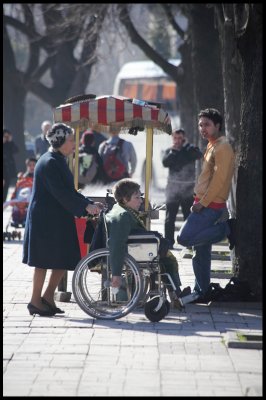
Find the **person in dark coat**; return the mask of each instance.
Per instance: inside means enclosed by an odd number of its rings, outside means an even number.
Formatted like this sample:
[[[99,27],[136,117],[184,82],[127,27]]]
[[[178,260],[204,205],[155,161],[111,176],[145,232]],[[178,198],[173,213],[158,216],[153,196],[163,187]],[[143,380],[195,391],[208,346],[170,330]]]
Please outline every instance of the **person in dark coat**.
[[[95,203],[75,190],[73,176],[67,164],[66,157],[73,153],[75,146],[74,132],[72,128],[62,123],[58,123],[53,125],[46,136],[51,146],[49,150],[41,156],[35,167],[32,194],[27,215],[23,247],[23,258],[22,262],[35,268],[33,280],[33,289],[31,301],[28,305],[29,314],[38,314],[44,316],[49,316],[64,312],[55,306],[54,294],[57,287],[66,270],[74,270],[81,257],[74,216],[80,217],[88,213],[94,215],[99,213],[103,205],[99,203]],[[47,269],[52,270],[48,285],[42,297],[42,291]]]
[[[182,129],[177,129],[172,132],[172,137],[173,143],[171,147],[165,150],[162,161],[164,167],[169,169],[166,191],[166,203],[165,226],[165,238],[169,240],[171,244],[171,248],[173,248],[175,241],[174,237],[175,231],[175,223],[179,208],[181,206],[184,221],[185,221],[190,213],[190,209],[193,203],[193,190],[195,182],[196,169],[195,168],[195,162],[203,156],[199,148],[187,142],[185,131]]]

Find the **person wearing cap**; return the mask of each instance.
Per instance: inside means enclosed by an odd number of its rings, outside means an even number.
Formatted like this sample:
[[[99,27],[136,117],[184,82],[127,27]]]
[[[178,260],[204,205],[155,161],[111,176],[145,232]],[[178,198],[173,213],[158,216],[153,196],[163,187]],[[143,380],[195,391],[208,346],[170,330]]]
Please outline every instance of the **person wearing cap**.
[[[88,214],[95,215],[99,213],[103,206],[101,203],[95,203],[75,190],[73,176],[68,166],[66,157],[73,153],[75,149],[74,132],[72,128],[62,123],[56,123],[51,128],[46,136],[50,146],[49,150],[40,157],[35,167],[31,201],[28,210],[25,228],[23,247],[23,257],[22,262],[34,268],[32,297],[27,307],[31,315],[36,314],[43,316],[51,316],[57,313],[64,313],[54,303],[54,293],[66,270],[74,270],[81,257],[74,216],[80,217]],[[47,269],[51,269],[51,275],[44,293],[42,293],[46,275]]]

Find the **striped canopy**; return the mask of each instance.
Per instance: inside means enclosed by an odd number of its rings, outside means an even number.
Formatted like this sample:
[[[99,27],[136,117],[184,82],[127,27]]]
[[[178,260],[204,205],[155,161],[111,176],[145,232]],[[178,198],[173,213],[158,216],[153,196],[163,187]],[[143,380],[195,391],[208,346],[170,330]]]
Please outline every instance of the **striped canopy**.
[[[126,97],[109,95],[87,99],[61,105],[55,108],[54,113],[54,122],[62,122],[74,127],[78,126],[82,129],[92,128],[97,131],[109,132],[110,126],[116,126],[121,128],[121,130],[132,128],[139,128],[142,130],[148,127],[153,128],[155,133],[166,133],[171,134],[172,130],[170,118],[167,112],[153,104],[142,100],[132,99]]]

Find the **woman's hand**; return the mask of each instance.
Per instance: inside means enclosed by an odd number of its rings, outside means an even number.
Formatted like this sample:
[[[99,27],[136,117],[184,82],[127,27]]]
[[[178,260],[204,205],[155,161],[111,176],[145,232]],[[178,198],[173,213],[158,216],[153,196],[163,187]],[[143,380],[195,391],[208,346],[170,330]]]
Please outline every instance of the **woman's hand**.
[[[94,202],[94,205],[96,205],[101,209],[99,210],[103,210],[105,206],[104,205],[103,203],[99,202]]]
[[[86,212],[87,210],[88,214],[94,215],[98,215],[100,213],[101,209],[99,205],[100,204],[102,203],[95,203],[93,204],[89,204],[86,208]]]

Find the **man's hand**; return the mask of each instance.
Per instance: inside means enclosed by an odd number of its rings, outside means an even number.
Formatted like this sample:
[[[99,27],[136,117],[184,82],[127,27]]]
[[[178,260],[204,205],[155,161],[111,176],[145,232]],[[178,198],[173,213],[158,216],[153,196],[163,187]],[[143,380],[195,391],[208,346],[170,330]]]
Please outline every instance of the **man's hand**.
[[[191,212],[193,212],[199,213],[204,207],[201,203],[200,203],[199,202],[197,203],[192,205],[191,210],[190,208]]]

